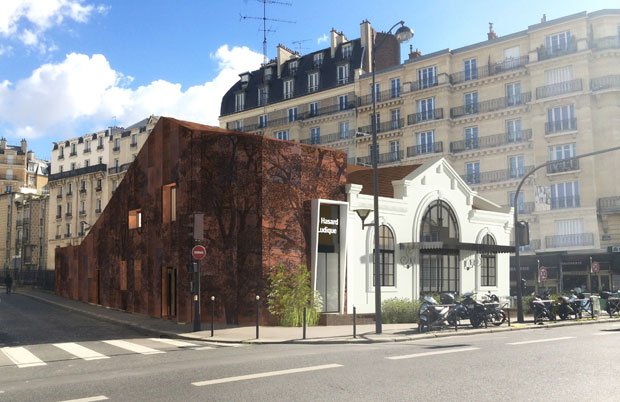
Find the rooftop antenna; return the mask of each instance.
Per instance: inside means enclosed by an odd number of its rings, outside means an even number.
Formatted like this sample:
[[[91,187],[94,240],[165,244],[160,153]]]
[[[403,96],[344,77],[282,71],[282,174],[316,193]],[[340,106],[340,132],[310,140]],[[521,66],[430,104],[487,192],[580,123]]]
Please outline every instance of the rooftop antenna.
[[[305,47],[302,47],[302,43],[304,43],[312,40],[310,39],[302,39],[304,40],[300,40],[294,41],[291,43],[297,46],[297,52],[301,54],[303,49],[309,49]]]
[[[263,29],[262,27],[263,35],[263,55],[264,59],[263,64],[265,64],[268,62],[267,53],[267,32],[274,32],[274,30],[268,29],[266,25],[267,21],[279,22],[290,23],[295,23],[295,21],[267,18],[266,11],[266,5],[269,4],[288,5],[292,5],[291,3],[274,0],[256,0],[263,3],[263,17],[242,15],[239,17],[242,19],[255,19],[263,21]]]

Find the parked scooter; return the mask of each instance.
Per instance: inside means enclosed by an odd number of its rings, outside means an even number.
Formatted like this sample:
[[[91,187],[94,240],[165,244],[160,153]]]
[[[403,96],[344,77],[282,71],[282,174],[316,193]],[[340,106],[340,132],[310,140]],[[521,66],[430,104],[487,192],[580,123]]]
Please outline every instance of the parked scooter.
[[[429,331],[436,327],[440,329],[447,326],[453,326],[457,324],[457,319],[454,308],[452,308],[454,303],[454,295],[447,293],[440,296],[442,304],[438,304],[436,300],[432,296],[428,295],[424,296],[423,301],[419,309],[419,316],[418,329],[420,333]]]
[[[488,291],[488,293],[484,295],[483,305],[485,306],[485,316],[487,321],[492,323],[495,326],[499,326],[505,322],[507,317],[505,312],[503,308],[507,305],[500,306],[500,301],[498,296]]]
[[[475,299],[475,292],[468,292],[463,294],[463,297],[459,303],[457,303],[454,309],[456,318],[460,320],[468,319],[473,327],[477,328],[483,324],[486,316],[486,309],[483,303]]]
[[[545,318],[555,322],[556,317],[553,311],[553,303],[550,299],[549,301],[550,293],[548,290],[544,290],[541,294],[536,295],[530,304],[534,317],[534,321],[535,323],[543,321]]]

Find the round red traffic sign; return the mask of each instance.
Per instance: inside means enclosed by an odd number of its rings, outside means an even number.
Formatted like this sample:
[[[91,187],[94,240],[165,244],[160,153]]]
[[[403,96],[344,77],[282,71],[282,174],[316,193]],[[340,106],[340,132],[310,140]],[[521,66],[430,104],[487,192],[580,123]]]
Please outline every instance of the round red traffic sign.
[[[593,273],[598,273],[600,269],[600,266],[598,262],[592,262],[591,269]]]
[[[196,260],[202,260],[206,255],[206,249],[204,246],[200,245],[195,245],[192,249],[191,254],[192,252],[192,257]]]
[[[540,270],[540,280],[543,281],[547,279],[548,277],[548,272],[546,268],[545,267],[541,267]]]

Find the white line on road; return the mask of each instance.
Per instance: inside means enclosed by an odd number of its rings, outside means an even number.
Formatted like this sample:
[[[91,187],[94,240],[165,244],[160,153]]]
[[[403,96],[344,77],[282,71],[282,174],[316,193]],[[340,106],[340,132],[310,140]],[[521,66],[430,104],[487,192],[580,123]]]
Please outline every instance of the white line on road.
[[[96,396],[78,399],[66,400],[60,402],[90,402],[106,400],[110,399],[105,396],[101,395],[100,396]]]
[[[320,370],[334,368],[343,366],[339,364],[328,364],[326,365],[314,366],[276,371],[253,374],[224,378],[217,379],[197,382],[192,383],[192,385],[197,386],[202,386],[233,382],[268,377],[290,374]]]
[[[1,350],[10,360],[20,368],[39,366],[45,365],[47,364],[38,358],[33,354],[23,347],[3,347]]]
[[[549,342],[557,341],[562,340],[573,339],[576,337],[560,337],[558,338],[549,338],[536,340],[528,341],[517,342],[511,343],[506,343],[509,345],[519,345],[536,343]]]
[[[612,330],[612,331],[599,332],[592,334],[597,336],[606,335],[620,335],[620,331],[616,330]]]
[[[109,357],[87,348],[81,345],[74,343],[58,343],[53,345],[79,358],[86,360],[92,360],[105,359]]]
[[[162,351],[143,346],[130,342],[122,340],[106,340],[102,342],[137,353],[146,355],[151,354],[166,353]]]
[[[179,347],[193,347],[198,346],[198,345],[191,343],[178,340],[171,339],[165,338],[149,338],[149,340],[157,342],[165,343],[166,344]]]
[[[480,348],[472,347],[465,347],[463,348],[458,348],[441,350],[430,352],[426,352],[413,354],[396,356],[386,357],[386,359],[393,360],[407,359],[412,358],[444,354],[462,352],[476,350]]]

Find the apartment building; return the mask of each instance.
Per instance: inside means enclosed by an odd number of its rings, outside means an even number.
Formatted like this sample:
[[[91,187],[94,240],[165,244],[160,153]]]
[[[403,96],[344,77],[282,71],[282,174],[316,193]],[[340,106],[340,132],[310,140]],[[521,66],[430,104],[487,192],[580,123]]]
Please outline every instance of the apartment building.
[[[546,168],[534,172],[523,185],[516,204],[519,217],[529,223],[530,244],[522,249],[522,264],[529,286],[538,285],[537,269],[542,265],[549,269],[549,276],[543,286],[562,289],[578,284],[592,290],[620,287],[620,259],[612,254],[620,249],[620,183],[613,174],[620,168],[620,158],[614,152],[576,160],[579,155],[620,145],[620,9],[580,13],[550,20],[544,16],[536,23],[519,32],[498,36],[490,25],[484,41],[453,50],[445,49],[424,55],[411,51],[405,62],[377,64],[375,88],[367,57],[373,31],[367,22],[362,22],[360,40],[332,39],[332,47],[318,51],[333,62],[317,69],[320,75],[339,75],[339,56],[350,46],[351,55],[363,54],[348,84],[294,94],[289,98],[271,97],[259,104],[239,101],[259,97],[260,93],[286,92],[285,80],[309,84],[313,82],[312,70],[298,69],[293,77],[274,75],[259,88],[250,84],[265,75],[268,68],[307,60],[309,56],[289,55],[287,60],[276,59],[257,70],[243,75],[222,100],[220,123],[223,127],[346,150],[350,164],[370,165],[372,122],[376,119],[378,136],[378,164],[383,165],[417,164],[441,154],[478,194],[500,205],[512,207],[518,183],[537,166],[550,162]],[[289,110],[296,108],[310,114],[294,119],[287,118]],[[310,105],[327,101],[339,106],[325,109]],[[596,276],[586,275],[586,271],[592,271],[593,259],[597,264]],[[346,93],[348,104],[343,109],[339,100]],[[373,100],[376,100],[376,112],[373,116]]]
[[[47,256],[47,268],[54,269],[54,248],[79,244],[100,215],[144,143],[158,119],[158,116],[151,116],[127,128],[115,127],[59,142],[54,143],[51,155],[51,167],[48,186],[50,197],[47,220],[49,249]]]

